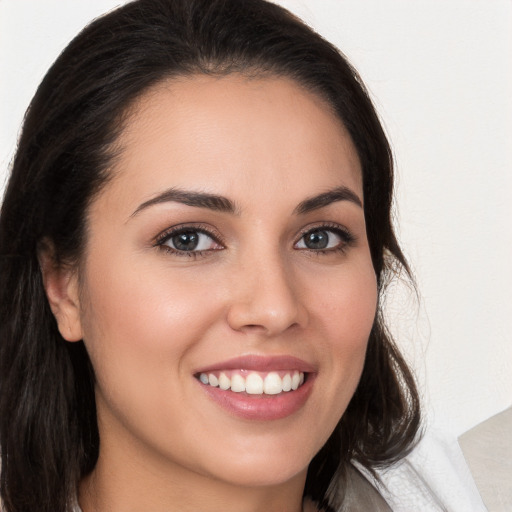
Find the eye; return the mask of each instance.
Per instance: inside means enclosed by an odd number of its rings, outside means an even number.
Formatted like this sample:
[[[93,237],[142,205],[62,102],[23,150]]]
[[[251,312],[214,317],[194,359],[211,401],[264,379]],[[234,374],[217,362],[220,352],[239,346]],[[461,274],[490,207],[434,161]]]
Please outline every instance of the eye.
[[[188,253],[189,255],[196,254],[207,251],[222,249],[222,245],[218,243],[214,236],[203,229],[191,227],[180,227],[182,228],[172,229],[167,231],[158,237],[156,245],[173,253],[182,254]]]
[[[316,251],[344,250],[346,246],[352,243],[356,239],[349,232],[339,227],[332,227],[322,226],[307,231],[303,234],[299,241],[295,244],[295,248]]]

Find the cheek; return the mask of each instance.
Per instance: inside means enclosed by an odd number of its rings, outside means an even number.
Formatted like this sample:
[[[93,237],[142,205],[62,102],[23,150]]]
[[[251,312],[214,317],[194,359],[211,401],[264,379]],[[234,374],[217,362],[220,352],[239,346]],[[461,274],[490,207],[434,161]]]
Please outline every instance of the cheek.
[[[325,364],[324,376],[331,380],[322,387],[326,390],[325,404],[331,404],[332,409],[328,413],[334,426],[344,412],[358,384],[363,368],[369,336],[374,322],[377,305],[377,289],[376,278],[371,264],[367,264],[340,275],[338,280],[325,279],[323,288],[329,292],[317,294],[311,301],[314,306],[315,329],[320,333],[318,340]]]
[[[84,292],[83,324],[84,340],[94,367],[99,387],[107,393],[117,387],[130,387],[136,394],[153,387],[159,390],[172,388],[174,379],[187,369],[181,364],[187,353],[195,347],[219,315],[215,307],[217,303],[210,294],[205,293],[204,281],[186,279],[175,273],[156,271],[155,266],[138,265],[135,273],[133,264],[125,265],[117,260],[109,265],[90,265],[94,270],[89,277]]]
[[[321,323],[328,332],[331,348],[343,351],[357,350],[361,345],[365,348],[375,317],[377,305],[377,287],[376,278],[370,261],[364,264],[354,265],[346,268],[337,276],[316,276],[315,296],[310,299],[310,303],[315,311],[314,315]]]
[[[205,292],[204,280],[188,280],[176,272],[159,271],[155,266],[127,265],[125,269],[122,264],[103,265],[104,271],[98,271],[100,266],[90,266],[95,269],[87,280],[88,285],[85,294],[86,306],[84,310],[86,322],[85,331],[97,331],[111,342],[116,343],[141,345],[149,349],[151,345],[163,343],[168,346],[171,339],[179,338],[184,331],[189,332],[195,328],[206,327],[208,323],[208,313],[212,308],[211,295]],[[198,314],[203,314],[204,322],[197,322]],[[87,323],[87,319],[93,319],[94,323]]]

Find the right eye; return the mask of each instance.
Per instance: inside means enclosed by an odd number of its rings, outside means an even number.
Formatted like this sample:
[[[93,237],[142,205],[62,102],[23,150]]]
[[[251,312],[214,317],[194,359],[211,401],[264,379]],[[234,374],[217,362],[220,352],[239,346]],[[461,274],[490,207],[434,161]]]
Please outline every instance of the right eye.
[[[187,227],[185,228],[171,229],[160,236],[157,245],[172,253],[178,254],[197,255],[207,251],[218,250],[223,248],[212,235],[202,229]]]

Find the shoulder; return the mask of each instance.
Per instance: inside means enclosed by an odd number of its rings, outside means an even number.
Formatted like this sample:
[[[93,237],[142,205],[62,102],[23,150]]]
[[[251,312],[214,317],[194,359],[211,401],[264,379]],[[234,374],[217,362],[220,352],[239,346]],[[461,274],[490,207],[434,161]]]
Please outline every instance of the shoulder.
[[[512,406],[502,412],[481,423],[461,436],[459,442],[467,462],[484,501],[490,510],[512,510],[512,488],[510,484],[512,477]]]

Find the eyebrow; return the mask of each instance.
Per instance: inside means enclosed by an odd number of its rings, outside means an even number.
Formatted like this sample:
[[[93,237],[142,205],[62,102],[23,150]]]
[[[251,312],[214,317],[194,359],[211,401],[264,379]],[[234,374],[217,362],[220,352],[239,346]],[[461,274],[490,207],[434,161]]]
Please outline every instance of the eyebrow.
[[[343,201],[348,201],[353,203],[362,208],[363,208],[363,204],[360,198],[350,189],[344,186],[341,186],[336,188],[304,200],[295,208],[294,213],[302,215],[327,206],[334,202]]]
[[[192,191],[188,191],[176,188],[171,188],[143,203],[132,213],[131,217],[135,216],[143,210],[154,205],[169,202],[175,202],[194,207],[204,208],[216,211],[227,213],[237,214],[240,211],[232,201],[225,197],[213,194]]]
[[[175,188],[171,188],[163,192],[139,205],[135,211],[131,214],[131,218],[135,216],[145,209],[154,205],[169,202],[175,202],[194,207],[204,208],[224,213],[239,214],[240,210],[233,201],[223,196],[214,194],[191,191]],[[354,192],[345,186],[341,186],[307,199],[298,204],[294,210],[294,214],[302,215],[327,206],[335,202],[342,201],[350,201],[363,209],[363,203]]]

